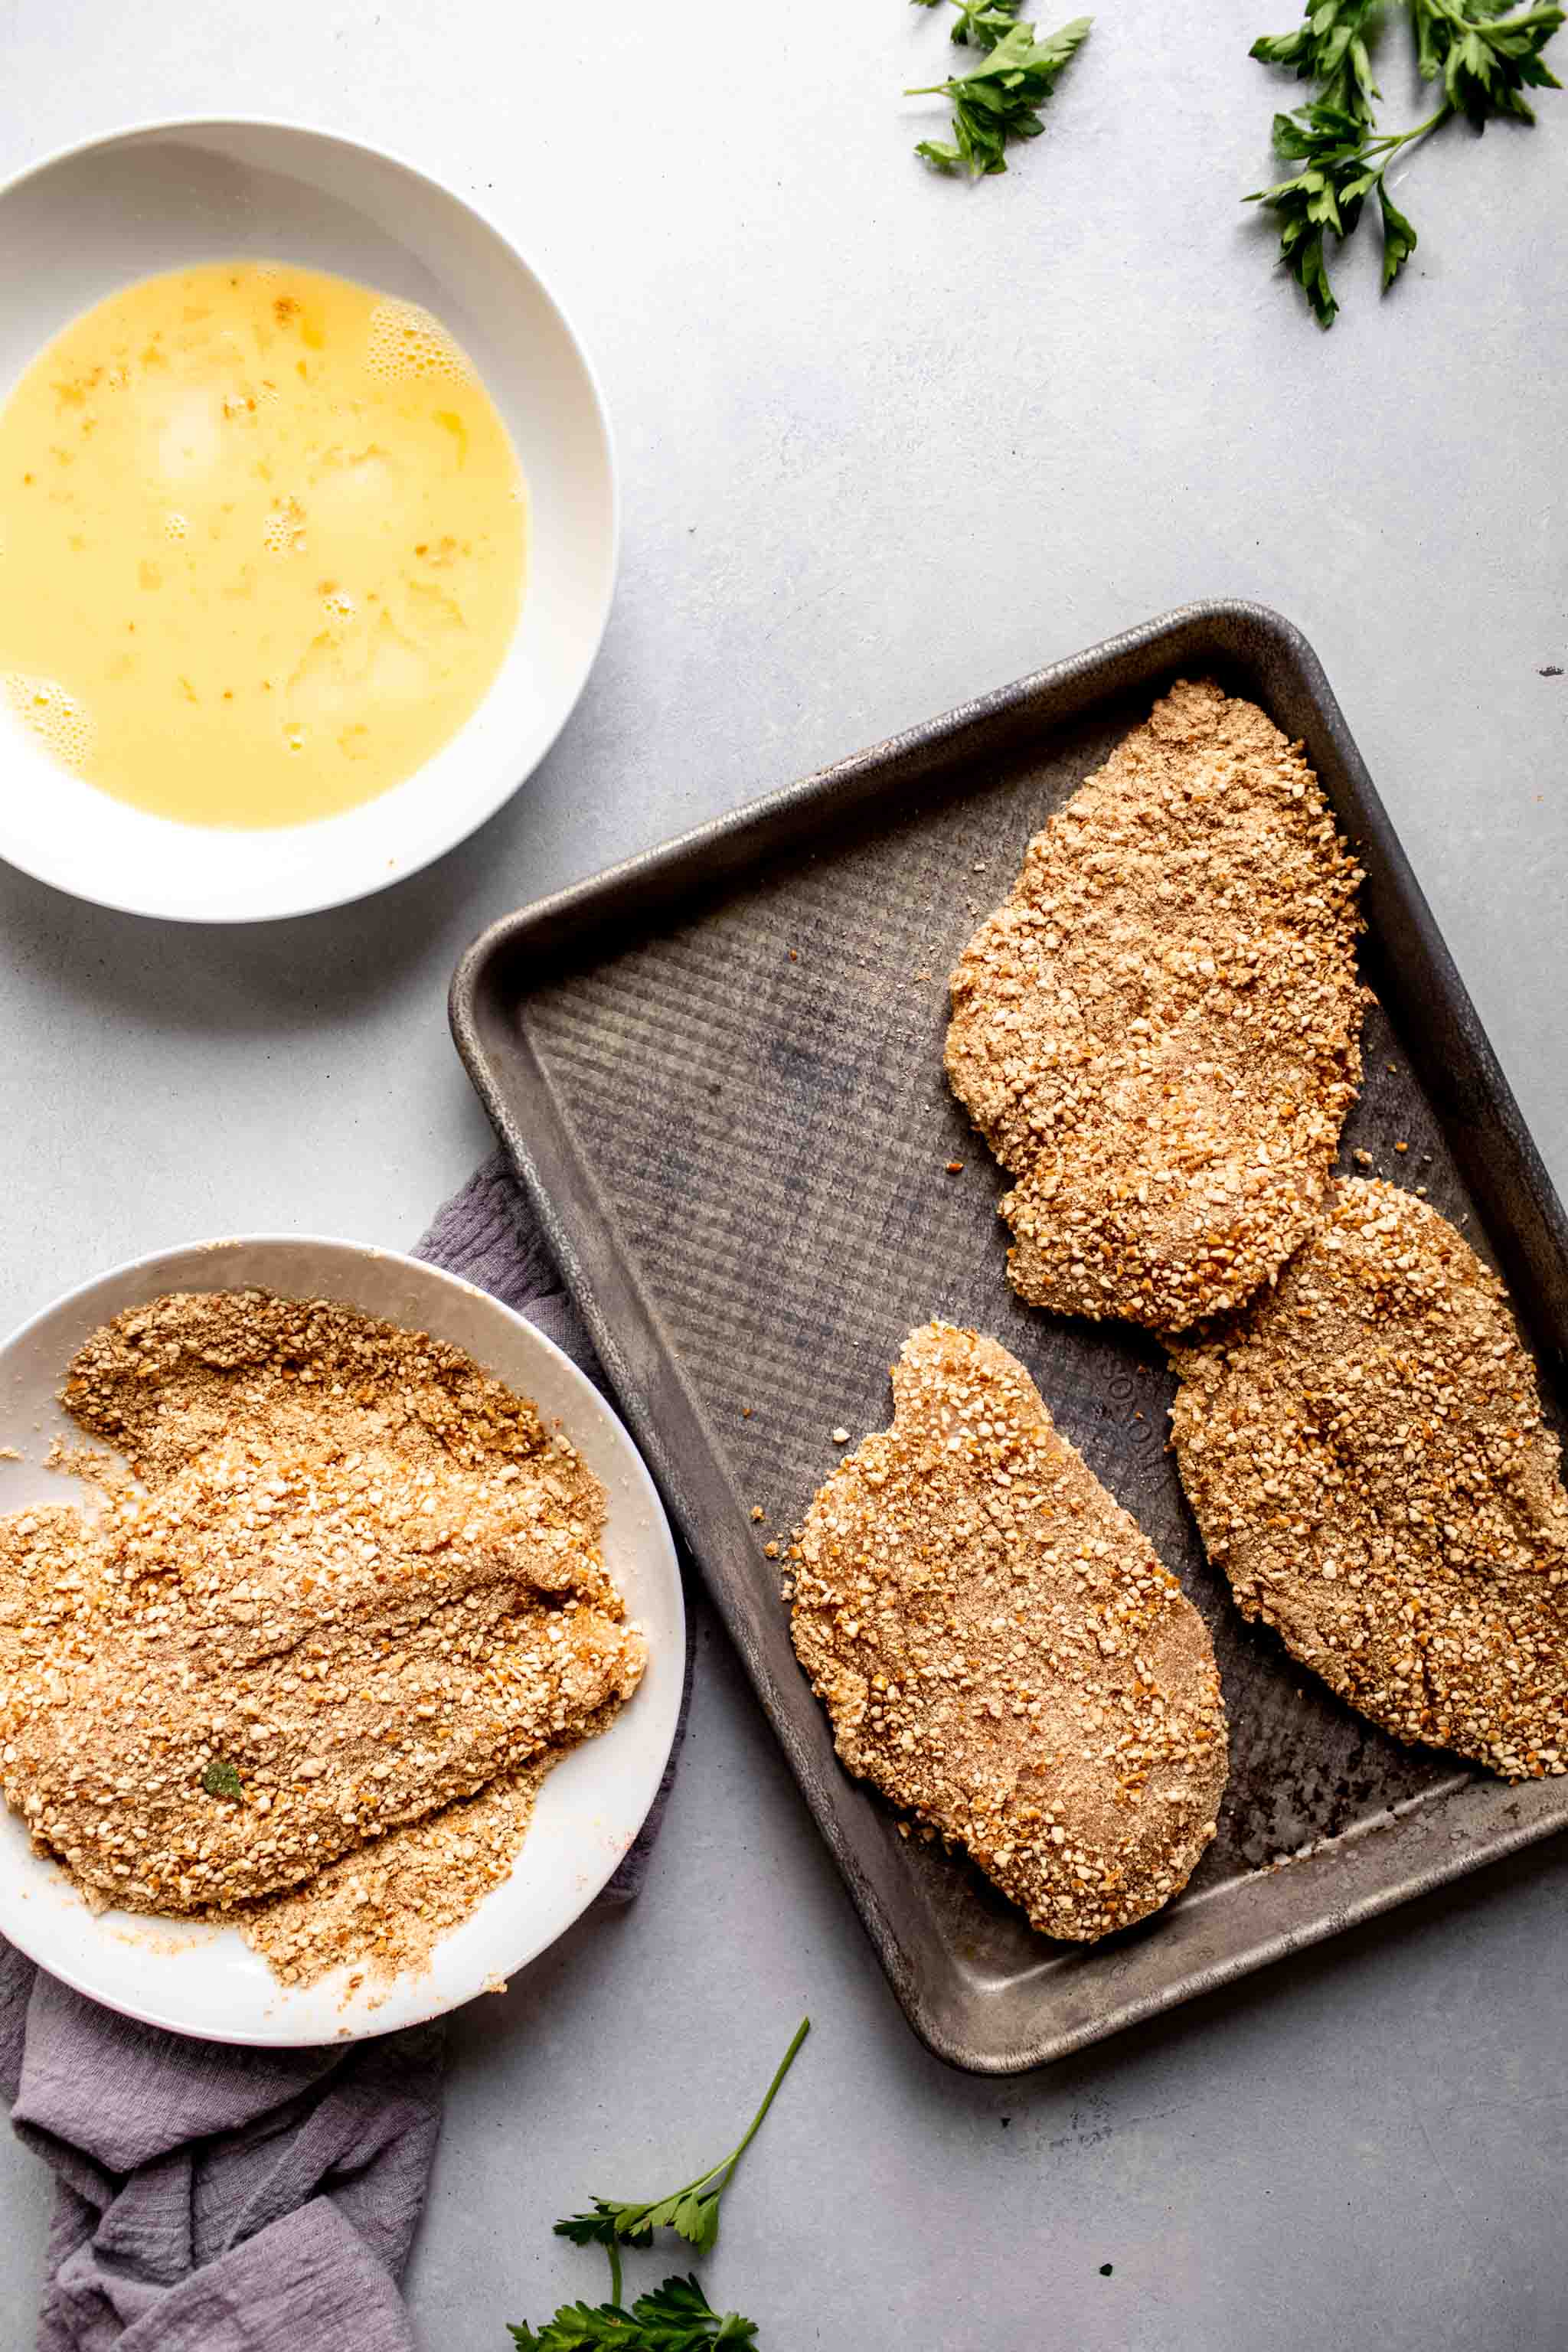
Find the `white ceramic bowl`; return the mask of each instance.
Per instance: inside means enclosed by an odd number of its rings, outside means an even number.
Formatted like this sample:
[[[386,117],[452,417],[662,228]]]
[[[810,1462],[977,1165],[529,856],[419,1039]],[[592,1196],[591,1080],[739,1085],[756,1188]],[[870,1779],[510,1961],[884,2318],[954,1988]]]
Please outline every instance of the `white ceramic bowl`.
[[[143,814],[61,770],[8,712],[0,713],[0,856],[56,887],[112,908],[182,920],[238,922],[302,913],[353,899],[414,872],[465,837],[506,800],[545,754],[578,699],[607,622],[618,553],[618,507],[607,421],[590,365],[557,303],[513,248],[469,206],[409,166],[336,136],[264,121],[188,121],[129,131],[65,152],[0,189],[0,400],[61,328],[122,284],[191,262],[240,256],[279,258],[346,276],[424,306],[441,319],[474,359],[513,437],[530,488],[529,572],[519,628],[493,688],[467,726],[414,776],[363,806],[307,824],[274,829],[197,828]]]
[[[431,1265],[339,1240],[259,1236],[195,1244],[128,1264],[69,1295],[27,1324],[0,1349],[0,1440],[23,1456],[0,1462],[0,1513],[79,1496],[77,1483],[42,1466],[54,1437],[81,1434],[60,1412],[55,1396],[73,1349],[110,1315],[173,1290],[260,1286],[291,1296],[325,1297],[455,1343],[560,1423],[609,1493],[605,1560],[648,1638],[649,1660],[640,1686],[607,1732],[574,1750],[545,1780],[523,1847],[510,1878],[438,1946],[428,1971],[346,1992],[347,1968],[306,1988],[283,1987],[234,1929],[110,1912],[93,1916],[56,1864],[35,1853],[19,1818],[0,1803],[0,1932],[58,1978],[117,2011],[179,2032],[246,2044],[309,2044],[373,2035],[437,2016],[504,1979],[565,1931],[605,1883],[644,1822],[668,1758],[679,1715],[685,1651],[683,1601],[676,1556],[661,1504],[629,1436],[591,1383],[548,1339],[486,1294]]]

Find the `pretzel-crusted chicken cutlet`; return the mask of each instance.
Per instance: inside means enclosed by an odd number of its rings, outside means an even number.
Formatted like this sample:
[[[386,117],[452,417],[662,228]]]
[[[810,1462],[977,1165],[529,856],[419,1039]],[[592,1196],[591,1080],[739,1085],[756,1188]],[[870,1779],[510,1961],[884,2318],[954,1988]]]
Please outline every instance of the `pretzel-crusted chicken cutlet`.
[[[1013,1232],[1009,1278],[1026,1301],[1062,1313],[1121,1318],[1175,1332],[1239,1304],[1279,1268],[1312,1225],[1362,1070],[1358,1037],[1364,999],[1355,971],[1357,869],[1310,766],[1258,709],[1207,683],[1179,683],[1033,839],[1010,898],[973,937],[953,971],[946,1066],[954,1091],[1016,1183],[1000,1206]]]
[[[1339,1181],[1309,1242],[1245,1315],[1171,1352],[1181,1380],[1172,1425],[1180,1474],[1210,1557],[1226,1572],[1244,1614],[1275,1627],[1290,1651],[1356,1708],[1399,1738],[1457,1749],[1510,1780],[1568,1772],[1568,1507],[1557,1441],[1543,1422],[1536,1378],[1502,1286],[1458,1231],[1425,1202],[1384,1181]]]
[[[535,1410],[452,1348],[335,1306],[251,1293],[174,1296],[117,1318],[72,1362],[65,1397],[83,1429],[120,1448],[143,1485],[120,1484],[96,1521],[70,1508],[34,1509],[0,1523],[0,1768],[6,1799],[95,1902],[172,1914],[220,1914],[306,1883],[341,1856],[429,1817],[599,1727],[637,1685],[646,1651],[601,1560],[605,1492],[565,1438],[546,1432]]]
[[[1091,1940],[1153,1912],[1184,1885],[1212,1836],[1227,1767],[1226,1723],[1212,1646],[1202,1621],[1137,1528],[1056,1431],[1033,1381],[1006,1349],[977,1334],[936,1322],[910,1334],[893,1370],[894,1424],[865,1440],[817,1494],[790,1549],[795,1648],[833,1723],[837,1752],[847,1769],[968,1853],[1043,1933]]]

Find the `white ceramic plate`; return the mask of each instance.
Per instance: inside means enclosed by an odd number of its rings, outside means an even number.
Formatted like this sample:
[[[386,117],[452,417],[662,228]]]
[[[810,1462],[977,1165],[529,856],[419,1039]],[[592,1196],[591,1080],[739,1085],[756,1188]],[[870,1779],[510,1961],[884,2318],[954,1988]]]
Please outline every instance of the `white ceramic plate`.
[[[518,631],[490,693],[462,730],[413,777],[362,807],[307,824],[270,829],[197,828],[143,814],[63,771],[8,711],[0,711],[0,856],[59,888],[113,908],[183,920],[237,922],[300,913],[352,900],[415,871],[465,837],[501,804],[544,756],[579,697],[607,623],[617,559],[618,511],[609,430],[591,367],[557,303],[513,248],[471,208],[413,168],[338,137],[275,123],[194,121],[125,131],[64,152],[0,189],[0,401],[44,346],[71,320],[122,284],[192,262],[246,256],[291,261],[354,278],[434,311],[474,359],[510,432],[529,482],[529,573]]]
[[[658,1496],[625,1429],[589,1381],[551,1341],[489,1296],[428,1265],[339,1240],[259,1236],[197,1244],[128,1264],[59,1301],[17,1332],[0,1351],[0,1438],[24,1458],[0,1462],[0,1513],[79,1496],[78,1484],[41,1466],[57,1434],[81,1435],[59,1411],[55,1396],[73,1349],[110,1315],[174,1290],[262,1286],[285,1295],[328,1297],[455,1343],[560,1423],[609,1493],[605,1560],[649,1641],[648,1664],[639,1687],[608,1732],[573,1751],[545,1780],[526,1841],[510,1877],[437,1947],[428,1972],[346,1993],[347,1968],[306,1988],[284,1988],[232,1928],[88,1910],[56,1864],[34,1853],[19,1819],[0,1803],[0,1932],[58,1977],[117,2011],[179,2032],[247,2044],[302,2044],[373,2035],[438,2015],[502,1980],[563,1933],[602,1887],[644,1822],[668,1759],[679,1710],[685,1643],[682,1593],[673,1544]]]

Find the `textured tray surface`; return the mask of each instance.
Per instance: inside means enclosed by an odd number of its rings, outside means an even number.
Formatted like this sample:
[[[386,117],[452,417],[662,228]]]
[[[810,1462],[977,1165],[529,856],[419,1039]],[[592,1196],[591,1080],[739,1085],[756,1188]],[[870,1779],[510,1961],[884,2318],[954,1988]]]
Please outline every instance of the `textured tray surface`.
[[[1428,920],[1396,854],[1368,838],[1384,822],[1324,688],[1309,733],[1298,705],[1316,666],[1282,625],[1223,608],[1116,645],[1071,667],[1092,707],[1053,716],[1052,674],[862,761],[701,838],[657,868],[502,925],[460,970],[453,1003],[459,1041],[525,1175],[543,1196],[568,1274],[605,1339],[613,1377],[713,1585],[918,2030],[957,2063],[994,2069],[1038,2062],[1568,1820],[1563,1783],[1512,1793],[1441,1755],[1400,1748],[1348,1710],[1237,1612],[1201,1551],[1164,1440],[1172,1382],[1158,1344],[1123,1327],[1058,1320],[1022,1306],[1005,1284],[1001,1174],[945,1086],[946,973],[979,920],[1007,891],[1029,836],[1139,719],[1178,666],[1253,693],[1312,750],[1346,826],[1373,864],[1365,1083],[1342,1149],[1429,1195],[1535,1304],[1542,1363],[1563,1360],[1561,1216],[1439,944],[1436,972],[1395,970],[1400,932]],[[908,1329],[935,1315],[992,1333],[1027,1364],[1061,1429],[1148,1533],[1212,1628],[1232,1721],[1232,1772],[1217,1837],[1184,1896],[1163,1915],[1097,1948],[1037,1937],[973,1869],[914,1838],[834,1763],[826,1723],[794,1664],[768,1538],[782,1541],[835,1459],[834,1426],[858,1436],[889,1420],[889,1366]]]

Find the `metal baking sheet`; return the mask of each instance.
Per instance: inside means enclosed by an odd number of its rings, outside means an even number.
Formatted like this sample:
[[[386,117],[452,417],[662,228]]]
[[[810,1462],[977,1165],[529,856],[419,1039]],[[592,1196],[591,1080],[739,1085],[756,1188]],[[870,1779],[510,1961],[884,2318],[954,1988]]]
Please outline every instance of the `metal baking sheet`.
[[[1217,603],[1188,606],[906,733],[490,929],[458,965],[450,1003],[458,1046],[546,1227],[632,1426],[700,1564],[911,2025],[939,2055],[968,2070],[1002,2074],[1039,2064],[1352,1925],[1568,1824],[1568,1780],[1508,1787],[1440,1753],[1401,1748],[1352,1713],[1237,1612],[1202,1553],[1165,1443],[1172,1383],[1158,1344],[1124,1327],[1057,1319],[1024,1307],[1005,1283],[1004,1179],[947,1090],[942,1066],[948,970],[976,924],[1010,887],[1026,841],[1176,676],[1209,675],[1258,700],[1307,751],[1366,869],[1367,1078],[1342,1149],[1427,1194],[1504,1272],[1530,1333],[1559,1430],[1568,1350],[1568,1231],[1557,1199],[1311,649],[1290,625],[1259,606]],[[1216,1839],[1183,1896],[1148,1922],[1089,1948],[1043,1938],[964,1862],[899,1833],[895,1812],[843,1771],[793,1652],[768,1539],[782,1539],[833,1463],[836,1424],[858,1435],[889,1420],[889,1366],[908,1329],[936,1315],[993,1333],[1029,1366],[1058,1423],[1180,1576],[1214,1633],[1232,1726],[1232,1771]]]

